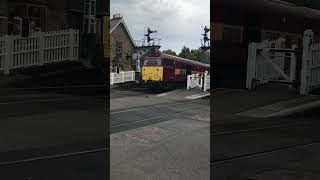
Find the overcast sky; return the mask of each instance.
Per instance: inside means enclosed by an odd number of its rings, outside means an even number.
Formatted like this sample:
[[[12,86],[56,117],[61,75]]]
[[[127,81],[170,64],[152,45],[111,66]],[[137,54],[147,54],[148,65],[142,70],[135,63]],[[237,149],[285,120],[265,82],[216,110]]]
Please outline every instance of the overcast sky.
[[[161,38],[162,50],[171,49],[179,53],[184,45],[192,49],[199,48],[201,45],[200,39],[202,38],[203,29],[205,25],[210,26],[210,0],[111,0],[111,8],[110,6],[111,15],[119,13],[122,15],[126,23],[131,34],[135,40],[143,39],[144,32],[145,28],[150,26],[152,30],[158,30],[158,34],[151,36],[157,38]]]

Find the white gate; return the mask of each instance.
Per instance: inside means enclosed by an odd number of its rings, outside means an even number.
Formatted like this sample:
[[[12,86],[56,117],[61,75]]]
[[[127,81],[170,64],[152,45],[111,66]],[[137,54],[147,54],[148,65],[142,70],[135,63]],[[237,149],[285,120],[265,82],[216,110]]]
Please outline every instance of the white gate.
[[[187,89],[199,88],[201,90],[205,91],[210,90],[210,75],[207,71],[202,75],[196,74],[188,75],[187,80]]]
[[[302,61],[301,78],[301,84],[300,93],[302,94],[306,94],[313,90],[318,89],[320,88],[320,43],[318,42],[314,42],[313,39],[314,34],[311,30],[307,30],[304,32],[303,47]]]
[[[135,71],[122,71],[124,72],[114,73],[110,73],[110,85],[112,85],[122,83],[134,81],[136,80],[135,77]]]
[[[79,30],[70,29],[68,30],[64,30],[48,32],[41,32],[33,33],[28,37],[25,38],[20,36],[6,36],[0,37],[0,70],[4,71],[4,74],[9,74],[11,69],[15,69],[38,65],[62,61],[71,61],[78,60],[79,40]]]
[[[250,43],[248,49],[247,75],[246,88],[250,89],[259,84],[265,84],[271,82],[281,82],[290,84],[291,87],[295,80],[296,70],[296,57],[295,53],[296,45],[293,45],[291,49],[281,48],[283,40],[281,39],[273,41],[266,41],[259,43]]]

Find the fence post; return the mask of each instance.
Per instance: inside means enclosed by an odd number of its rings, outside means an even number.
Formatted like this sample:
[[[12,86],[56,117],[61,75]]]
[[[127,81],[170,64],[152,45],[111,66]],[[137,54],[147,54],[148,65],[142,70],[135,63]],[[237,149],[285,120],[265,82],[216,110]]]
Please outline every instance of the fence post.
[[[122,71],[121,73],[120,71],[122,79],[121,83],[123,83],[125,80],[125,73]]]
[[[75,36],[76,40],[75,38],[76,49],[75,47],[76,52],[74,52],[75,56],[75,60],[77,60],[78,62],[79,58],[79,41],[80,43],[79,31],[77,28],[75,31]]]
[[[309,90],[309,82],[310,64],[310,59],[311,47],[313,36],[314,35],[312,31],[313,30],[307,30],[304,32],[303,45],[302,63],[301,76],[301,81],[300,94],[307,94]]]
[[[12,56],[13,58],[13,42],[14,44],[12,36],[6,35],[5,38],[5,51],[4,68],[4,73],[5,75],[9,75],[10,73],[10,66],[13,59]]]
[[[74,56],[74,50],[75,44],[74,46],[75,40],[75,30],[73,29],[69,29],[69,60],[72,61],[75,59]]]
[[[204,76],[204,83],[203,88],[204,86],[204,91],[207,91],[207,77],[208,71],[205,71]]]
[[[248,52],[247,69],[247,73],[246,84],[246,88],[250,90],[252,87],[252,81],[255,76],[255,67],[256,59],[257,47],[256,43],[250,43],[248,47]]]
[[[114,83],[114,73],[110,73],[110,84],[113,85]]]
[[[199,74],[199,78],[200,82],[199,81],[200,86],[200,90],[202,90],[203,86],[203,80],[204,82],[203,77],[205,77],[201,74],[200,76]]]
[[[39,52],[39,64],[41,67],[44,63],[44,59],[45,43],[45,36],[44,36],[45,34],[43,32],[39,32],[39,50],[38,48]]]
[[[292,45],[292,50],[293,50],[295,51],[291,53],[291,57],[290,70],[290,82],[293,83],[296,78],[296,57],[295,50],[297,47],[296,45]],[[288,87],[293,88],[293,85],[292,84]]]
[[[191,89],[190,88],[190,83],[191,75],[187,75],[187,90]]]
[[[131,71],[131,78],[132,76],[131,80],[134,81],[135,81],[135,71]]]

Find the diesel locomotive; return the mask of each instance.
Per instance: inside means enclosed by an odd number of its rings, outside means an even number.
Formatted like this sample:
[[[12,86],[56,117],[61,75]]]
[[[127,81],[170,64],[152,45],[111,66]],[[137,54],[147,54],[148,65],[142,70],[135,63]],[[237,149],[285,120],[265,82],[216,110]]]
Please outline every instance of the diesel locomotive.
[[[197,73],[202,74],[206,71],[210,72],[210,65],[196,61],[175,56],[167,54],[160,52],[155,52],[149,54],[145,59],[142,68],[142,81],[148,84],[159,85],[163,87],[174,84],[185,83],[187,80],[187,75],[195,74]]]

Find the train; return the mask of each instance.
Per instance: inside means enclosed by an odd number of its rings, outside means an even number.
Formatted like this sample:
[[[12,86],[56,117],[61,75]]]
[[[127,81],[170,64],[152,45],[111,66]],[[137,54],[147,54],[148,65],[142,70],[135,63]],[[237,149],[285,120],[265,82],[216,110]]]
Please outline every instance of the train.
[[[302,45],[303,33],[306,29],[312,29],[315,33],[315,41],[320,41],[320,11],[318,10],[305,7],[297,6],[293,4],[278,0],[215,0],[213,3],[213,18],[211,22],[212,42],[213,49],[212,64],[215,70],[214,87],[233,88],[245,88],[248,47],[249,42],[260,42],[266,40],[275,40],[281,38],[285,40],[281,47],[290,48],[294,44],[301,48]]]
[[[143,63],[142,70],[142,82],[148,86],[154,86],[166,88],[173,85],[181,84],[185,84],[187,81],[187,76],[193,74],[202,74],[206,71],[210,72],[210,65],[196,61],[175,56],[160,52],[155,52],[148,54]]]

